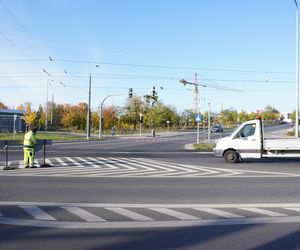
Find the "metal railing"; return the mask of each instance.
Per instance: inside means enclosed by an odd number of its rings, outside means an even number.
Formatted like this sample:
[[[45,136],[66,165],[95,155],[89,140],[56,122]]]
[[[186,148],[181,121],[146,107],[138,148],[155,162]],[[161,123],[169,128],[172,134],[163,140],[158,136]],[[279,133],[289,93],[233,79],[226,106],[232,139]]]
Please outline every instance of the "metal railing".
[[[4,170],[15,169],[11,167],[10,167],[8,163],[9,153],[9,147],[14,146],[19,146],[23,145],[23,141],[19,140],[0,140],[0,149],[2,148],[4,149],[5,157],[5,161],[3,170]],[[35,145],[35,152],[37,152],[43,149],[44,149],[43,156],[43,164],[40,166],[43,167],[50,167],[50,165],[48,164],[46,164],[46,145],[52,145],[52,140],[38,139],[36,144]]]

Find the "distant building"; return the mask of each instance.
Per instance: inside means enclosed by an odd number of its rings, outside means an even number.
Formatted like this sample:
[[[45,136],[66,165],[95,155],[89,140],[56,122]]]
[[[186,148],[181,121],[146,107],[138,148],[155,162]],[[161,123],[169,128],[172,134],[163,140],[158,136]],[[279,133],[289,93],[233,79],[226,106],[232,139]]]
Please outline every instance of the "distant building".
[[[25,111],[14,110],[8,109],[0,109],[0,132],[24,132],[26,127],[25,124],[24,117]]]

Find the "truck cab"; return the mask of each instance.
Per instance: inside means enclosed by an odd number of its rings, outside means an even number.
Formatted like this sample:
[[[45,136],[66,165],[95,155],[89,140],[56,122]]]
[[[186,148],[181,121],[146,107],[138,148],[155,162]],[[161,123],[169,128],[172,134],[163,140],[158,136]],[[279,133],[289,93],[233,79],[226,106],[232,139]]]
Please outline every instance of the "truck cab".
[[[234,163],[239,161],[243,158],[261,158],[262,150],[263,136],[262,121],[263,120],[259,119],[248,121],[242,124],[238,127],[227,137],[225,137],[217,141],[216,146],[214,149],[215,156],[224,157],[225,160],[230,163]]]

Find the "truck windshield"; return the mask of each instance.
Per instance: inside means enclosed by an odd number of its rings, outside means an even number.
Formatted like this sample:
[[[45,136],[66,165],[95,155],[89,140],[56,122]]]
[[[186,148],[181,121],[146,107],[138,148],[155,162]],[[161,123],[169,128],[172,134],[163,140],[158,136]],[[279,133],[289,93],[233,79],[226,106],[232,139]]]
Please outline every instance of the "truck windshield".
[[[237,135],[237,137],[246,137],[254,135],[256,127],[256,124],[254,123],[250,123],[252,124],[242,124],[235,129],[231,134],[230,136],[232,137]]]
[[[243,125],[244,124],[241,124],[236,128],[234,130],[230,135],[230,137],[234,136],[241,128]]]
[[[250,124],[248,124],[243,127],[240,132],[239,131],[241,137],[247,137],[251,136],[255,134],[256,124],[254,123]]]

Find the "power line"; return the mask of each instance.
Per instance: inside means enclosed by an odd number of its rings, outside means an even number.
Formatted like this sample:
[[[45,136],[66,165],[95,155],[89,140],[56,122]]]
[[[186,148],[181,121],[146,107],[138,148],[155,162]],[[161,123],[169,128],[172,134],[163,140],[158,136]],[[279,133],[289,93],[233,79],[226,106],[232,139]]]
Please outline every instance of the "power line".
[[[35,38],[32,34],[22,23],[12,11],[7,7],[2,0],[0,0],[0,2],[2,5],[7,11],[14,19],[17,23],[25,32],[30,38],[39,48],[46,56],[52,63],[53,59],[46,50]],[[62,67],[55,62],[56,65],[66,73],[66,70],[61,68]]]
[[[117,79],[140,80],[153,80],[174,81],[178,81],[179,76],[177,77],[171,76],[173,77],[167,76],[160,76],[138,75],[127,75],[119,74],[121,75],[107,74],[96,74],[92,77],[98,79]],[[294,83],[294,81],[290,80],[265,80],[243,79],[217,79],[219,78],[213,79],[209,79],[205,78],[209,81],[212,82],[218,81],[216,82],[224,82],[247,83],[263,83],[267,84],[272,83]],[[9,73],[1,73],[0,78],[12,77],[16,77],[20,78],[27,77],[37,78],[42,76],[37,72],[29,73],[20,72],[16,72],[16,73],[11,72]],[[69,76],[61,75],[56,75],[57,77],[80,78],[85,78],[89,75],[76,72],[71,72],[67,75]],[[57,72],[56,72],[52,72],[52,74],[61,74]],[[198,82],[205,84],[204,80]],[[186,78],[188,79],[186,80],[192,80],[190,79]]]
[[[51,58],[46,51],[40,44],[33,36],[29,31],[21,22],[11,10],[6,6],[2,0],[0,0],[0,2],[2,5],[7,11],[14,19],[17,23],[27,34],[36,44],[50,60],[51,61],[52,59]]]
[[[12,40],[8,37],[2,32],[0,30],[0,34],[12,45],[21,53],[27,58],[28,58],[30,62],[31,62],[40,68],[43,68],[34,60],[22,49]]]
[[[124,63],[104,62],[100,62],[83,60],[61,59],[54,59],[54,58],[51,60],[55,61],[59,61],[73,63],[90,64],[90,63],[102,65],[122,66],[133,67],[155,68],[166,69],[174,69],[187,70],[208,71],[230,72],[250,73],[269,74],[295,74],[295,72],[286,71],[282,71],[260,70],[251,70],[237,69],[215,68],[194,67],[174,66],[142,64],[128,64]],[[18,59],[3,59],[5,60],[0,60],[0,63],[13,62],[20,62],[18,63],[26,62],[26,60]],[[41,59],[33,59],[36,61],[41,61],[39,62],[47,61],[49,60]]]

